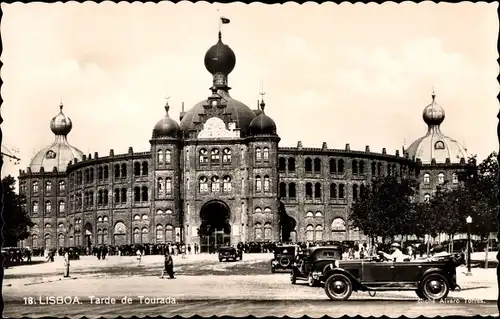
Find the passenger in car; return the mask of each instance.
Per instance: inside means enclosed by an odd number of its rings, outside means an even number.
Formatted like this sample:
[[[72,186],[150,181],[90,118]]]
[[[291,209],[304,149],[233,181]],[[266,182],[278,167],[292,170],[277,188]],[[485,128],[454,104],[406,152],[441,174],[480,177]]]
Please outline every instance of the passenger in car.
[[[442,245],[436,245],[431,251],[431,256],[427,258],[427,260],[432,261],[436,260],[440,258],[450,256],[450,255]]]
[[[392,243],[391,246],[391,254],[388,254],[382,251],[377,252],[382,255],[386,258],[387,261],[394,262],[401,262],[409,260],[409,257],[402,252],[400,244],[396,243]]]

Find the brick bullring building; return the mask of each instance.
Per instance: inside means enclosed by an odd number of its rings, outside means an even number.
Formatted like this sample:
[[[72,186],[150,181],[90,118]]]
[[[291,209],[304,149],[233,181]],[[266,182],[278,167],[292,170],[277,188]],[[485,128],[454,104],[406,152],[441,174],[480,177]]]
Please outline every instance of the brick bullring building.
[[[115,245],[138,243],[198,243],[203,251],[215,243],[231,242],[287,241],[356,240],[364,238],[360,232],[349,227],[348,218],[351,204],[365,192],[366,186],[374,176],[393,175],[414,177],[420,181],[421,201],[432,195],[437,186],[458,184],[457,172],[465,168],[467,152],[458,142],[441,134],[439,126],[444,119],[444,110],[434,100],[424,110],[423,117],[428,127],[427,134],[417,140],[406,150],[389,155],[384,148],[381,153],[372,152],[368,145],[364,151],[351,150],[348,143],[344,149],[329,149],[325,142],[321,148],[305,148],[300,141],[296,147],[279,147],[280,140],[275,122],[265,114],[265,102],[255,111],[229,95],[228,76],[235,66],[236,58],[231,48],[223,43],[219,32],[219,41],[205,53],[205,67],[214,76],[210,96],[180,115],[180,124],[170,117],[167,103],[165,116],[153,128],[149,152],[134,153],[132,148],[125,154],[115,154],[112,149],[106,157],[86,155],[68,142],[67,137],[72,128],[72,121],[61,111],[51,120],[50,127],[55,135],[55,142],[37,152],[26,171],[20,171],[20,193],[27,197],[24,206],[35,224],[23,246],[52,248],[108,244]]]

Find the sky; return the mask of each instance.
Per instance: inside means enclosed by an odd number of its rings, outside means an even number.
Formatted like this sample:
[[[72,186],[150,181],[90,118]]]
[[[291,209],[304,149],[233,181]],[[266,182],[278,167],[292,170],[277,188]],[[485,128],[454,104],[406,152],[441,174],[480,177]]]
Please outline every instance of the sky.
[[[67,140],[86,154],[107,156],[112,148],[116,154],[127,153],[129,145],[136,151],[148,151],[153,127],[164,115],[165,97],[170,96],[170,116],[178,121],[182,101],[187,109],[211,95],[212,76],[204,67],[204,54],[216,42],[220,15],[232,20],[222,28],[222,39],[236,53],[236,67],[229,76],[232,97],[255,109],[263,86],[267,114],[276,121],[281,146],[296,146],[299,140],[306,147],[320,147],[326,141],[329,148],[344,149],[347,142],[353,150],[364,150],[368,144],[372,152],[381,152],[384,147],[390,155],[425,134],[428,128],[422,119],[422,111],[431,101],[431,95],[434,87],[437,102],[445,109],[446,118],[441,126],[442,132],[462,143],[470,153],[482,160],[498,148],[496,133],[498,105],[498,55],[496,46],[498,35],[497,3],[416,3],[352,4],[315,3],[274,5],[256,4],[160,3],[69,3],[2,4],[1,34],[3,45],[1,77],[4,82],[2,89],[3,144],[22,160],[17,166],[5,159],[1,174],[17,176],[19,169],[26,169],[35,153],[52,142],[55,138],[49,127],[50,120],[58,113],[61,100],[74,126]]]

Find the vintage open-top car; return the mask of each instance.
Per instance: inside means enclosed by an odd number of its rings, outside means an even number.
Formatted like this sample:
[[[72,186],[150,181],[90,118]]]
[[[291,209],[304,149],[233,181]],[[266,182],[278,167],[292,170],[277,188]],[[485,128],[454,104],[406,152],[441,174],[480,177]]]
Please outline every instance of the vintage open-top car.
[[[440,300],[446,298],[450,290],[460,290],[456,280],[456,267],[464,262],[464,254],[456,254],[429,260],[417,260],[400,262],[384,261],[382,256],[359,260],[334,261],[324,268],[325,292],[331,300],[347,300],[353,291],[368,291],[371,296],[375,295],[376,291],[391,291],[414,290],[419,298],[430,300]]]
[[[310,286],[316,286],[325,281],[324,273],[324,268],[330,265],[334,261],[342,260],[342,247],[339,245],[333,245],[331,246],[324,246],[307,248],[299,252],[292,266],[291,273],[291,283],[295,284],[297,280],[306,280]]]
[[[274,247],[274,257],[271,262],[271,272],[273,273],[277,270],[282,270],[291,269],[292,266],[297,254],[299,248],[298,245],[282,245]]]
[[[241,249],[237,249],[231,246],[221,246],[218,250],[218,256],[220,263],[224,260],[228,261],[229,260],[231,259],[235,261],[236,261],[238,257],[242,261],[243,253]]]

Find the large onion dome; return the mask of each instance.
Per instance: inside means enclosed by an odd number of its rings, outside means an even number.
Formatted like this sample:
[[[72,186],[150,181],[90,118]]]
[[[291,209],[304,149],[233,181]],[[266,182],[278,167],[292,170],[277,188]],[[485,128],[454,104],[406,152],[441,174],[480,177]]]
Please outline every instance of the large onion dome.
[[[153,138],[175,138],[179,137],[180,127],[178,123],[169,116],[169,108],[168,102],[165,107],[166,112],[164,118],[157,122],[153,130],[153,135],[152,133]]]
[[[466,149],[457,141],[443,134],[440,129],[440,124],[444,121],[445,115],[444,109],[435,101],[435,93],[432,96],[432,102],[423,110],[423,120],[428,126],[428,130],[426,135],[418,139],[410,145],[406,152],[411,159],[420,159],[423,164],[431,164],[433,159],[438,163],[446,163],[446,159],[450,159],[450,163],[460,163],[461,159],[467,160],[468,155]]]
[[[250,123],[249,130],[249,134],[253,136],[260,135],[276,135],[276,125],[274,121],[270,117],[266,115],[264,111],[265,105],[264,101],[261,101],[260,107],[261,113]]]
[[[55,135],[55,139],[53,143],[39,151],[32,159],[29,166],[32,172],[40,172],[41,168],[46,172],[51,171],[56,167],[59,172],[65,171],[69,162],[76,159],[80,161],[83,157],[83,153],[75,147],[69,144],[67,137],[72,128],[72,123],[69,117],[66,117],[62,110],[64,105],[60,104],[60,113],[52,119],[50,123],[50,128]]]
[[[205,55],[204,62],[206,69],[212,74],[221,73],[227,75],[234,69],[236,61],[235,55],[232,49],[227,45],[222,42],[221,37],[221,32],[219,32],[219,38],[218,42],[214,45],[207,51]]]

